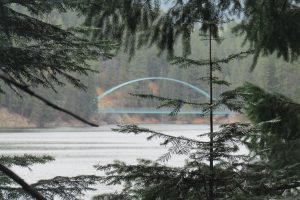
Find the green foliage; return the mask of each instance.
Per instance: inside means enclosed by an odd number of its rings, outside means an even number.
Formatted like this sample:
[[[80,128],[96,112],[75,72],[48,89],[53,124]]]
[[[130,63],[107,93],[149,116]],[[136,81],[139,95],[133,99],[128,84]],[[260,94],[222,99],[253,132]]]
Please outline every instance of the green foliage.
[[[16,166],[24,167],[28,167],[28,169],[31,165],[39,163],[40,164],[44,164],[50,161],[51,161],[55,160],[51,157],[49,156],[35,156],[31,155],[15,156],[6,156],[2,155],[0,158],[0,162],[5,165],[9,167]],[[1,172],[0,175],[0,182],[1,187],[6,187],[12,184],[14,182],[6,176],[6,175]]]
[[[11,5],[15,1],[1,2],[0,6],[1,10],[1,20],[0,25],[1,29],[0,34],[7,40],[0,43],[0,50],[1,70],[3,74],[23,84],[33,87],[41,86],[55,90],[55,85],[62,86],[65,81],[79,88],[85,88],[81,81],[73,76],[73,74],[87,74],[88,71],[93,71],[87,62],[88,60],[97,59],[101,57],[111,58],[111,52],[115,46],[107,41],[91,42],[75,32],[68,30],[64,30],[56,25],[45,22],[37,17],[43,18],[43,14],[60,7],[63,8],[67,6],[74,6],[73,4],[68,5],[68,1],[61,1],[51,4],[45,4],[38,1],[34,1],[30,3],[22,4],[16,4],[23,6],[36,15],[35,17],[27,13],[20,12]]]
[[[211,130],[209,133],[200,135],[195,139],[187,138],[182,136],[176,137],[162,133],[139,127],[135,125],[125,125],[113,130],[123,133],[133,133],[137,134],[144,133],[151,134],[147,139],[159,138],[163,140],[161,144],[168,147],[168,152],[160,157],[158,161],[168,161],[172,155],[186,155],[188,158],[186,165],[175,169],[171,167],[160,165],[156,162],[153,163],[149,161],[143,162],[136,165],[128,165],[118,162],[110,165],[96,166],[100,170],[108,171],[103,179],[103,183],[115,185],[125,183],[125,187],[119,195],[123,195],[127,198],[131,196],[141,199],[205,199],[209,200],[218,199],[235,198],[237,195],[244,194],[243,185],[247,180],[239,176],[240,169],[246,166],[250,159],[247,155],[239,154],[241,144],[243,144],[242,139],[247,135],[255,134],[258,130],[252,127],[248,124],[236,123],[221,126],[219,131],[213,131],[212,113],[216,108],[221,106],[234,105],[233,101],[229,104],[229,100],[232,99],[232,95],[225,95],[219,100],[214,100],[211,93],[210,96],[210,103],[194,103],[179,99],[173,99],[151,95],[144,95],[140,94],[135,96],[159,100],[162,104],[158,107],[173,107],[172,115],[178,113],[184,104],[200,106],[204,112],[210,112],[211,118],[210,124]],[[179,62],[183,61],[195,65],[208,65],[210,74],[209,78],[211,92],[212,89],[213,80],[217,80],[213,75],[213,63],[212,59],[200,61],[182,58]],[[228,59],[214,60],[217,67],[221,63],[228,63],[230,60],[240,58],[244,53],[233,56],[229,56]],[[116,195],[110,195],[105,194],[96,198],[101,199],[113,199]],[[156,170],[160,170],[157,175]]]
[[[255,53],[254,62],[251,69],[255,67],[258,58],[260,54],[268,55],[276,53],[278,57],[283,57],[287,61],[295,61],[298,57],[300,53],[299,31],[300,29],[300,12],[299,5],[300,1],[288,0],[267,1],[263,0],[254,1],[246,0],[244,8],[244,16],[241,23],[233,31],[245,34],[245,40],[250,42],[251,47],[255,49]]]
[[[260,88],[248,83],[246,85],[238,89],[245,93],[244,97],[245,101],[245,108],[247,116],[252,122],[261,126],[262,133],[256,137],[251,138],[251,142],[249,145],[250,149],[261,156],[269,162],[273,167],[278,169],[294,165],[299,165],[300,163],[299,157],[300,147],[300,105],[281,95],[276,93],[269,93],[264,91]],[[298,169],[295,173],[300,173]]]
[[[212,60],[213,70],[221,70],[221,68],[220,64],[225,64],[229,63],[234,60],[240,60],[245,58],[254,52],[253,50],[249,50],[247,51],[241,52],[234,54],[232,54],[224,58],[220,59],[214,59]],[[205,66],[209,65],[209,60],[196,60],[190,59],[183,57],[174,57],[171,63],[179,66],[182,68],[187,68],[193,65],[200,66]]]
[[[129,51],[131,55],[134,53],[136,45],[140,45],[145,38],[141,36],[138,37],[138,32],[144,29],[148,29],[151,23],[156,19],[159,14],[159,8],[160,4],[158,0],[153,1],[147,0],[138,1],[130,0],[122,1],[124,0],[112,0],[114,1],[97,0],[92,3],[84,12],[88,12],[88,16],[85,23],[88,26],[93,26],[97,28],[94,31],[93,38],[102,40],[103,39],[117,40],[122,43],[125,47]],[[139,42],[139,44],[137,44],[137,37]]]
[[[46,180],[41,180],[31,185],[33,187],[43,195],[46,199],[53,200],[58,198],[68,200],[78,200],[82,196],[83,196],[86,191],[91,191],[96,190],[90,186],[97,184],[101,180],[97,177],[92,175],[88,176],[81,175],[76,177],[56,177],[52,179]],[[29,200],[33,198],[27,194],[22,188],[16,187],[9,185],[1,185],[0,195],[1,199],[6,200],[21,200],[27,199]]]
[[[202,110],[208,111],[206,109],[210,106],[206,103],[200,103],[182,100],[180,99],[169,98],[165,97],[157,96],[150,94],[132,94],[132,96],[135,96],[140,98],[153,100],[157,100],[161,103],[160,104],[157,108],[158,109],[166,107],[172,109],[172,112],[170,112],[170,116],[176,116],[180,111],[183,107],[185,105],[191,105],[196,106],[202,108],[207,108]]]
[[[22,156],[0,156],[0,163],[5,164],[5,165],[10,167],[12,166],[29,167],[30,165],[37,164],[44,164],[50,161],[52,161],[55,159],[50,156],[43,156],[39,157],[31,155],[28,155],[26,154]]]
[[[299,196],[299,190],[297,189],[300,185],[299,180],[300,173],[299,168],[300,164],[299,159],[299,124],[300,120],[299,115],[299,105],[291,100],[277,93],[269,93],[252,84],[248,83],[232,91],[225,92],[226,96],[231,97],[228,99],[237,99],[244,104],[241,108],[243,108],[249,118],[257,128],[257,132],[253,134],[247,134],[242,139],[244,143],[250,151],[252,157],[249,163],[244,166],[240,171],[240,175],[245,178],[246,182],[242,187],[246,191],[245,195],[249,197],[254,196],[258,199],[272,198],[279,199],[284,199],[295,198]]]
[[[119,162],[102,166],[96,166],[97,169],[106,171],[106,176],[102,177],[102,182],[110,185],[125,184],[121,193],[100,195],[95,199],[114,199],[118,197],[125,199],[205,199],[209,200],[220,199],[272,199],[284,197],[294,197],[298,195],[297,190],[299,186],[299,175],[291,173],[298,167],[298,163],[275,170],[275,166],[259,154],[240,153],[240,146],[249,145],[252,139],[262,134],[265,125],[273,123],[272,119],[253,126],[249,124],[236,123],[221,125],[219,131],[214,131],[212,115],[215,109],[222,107],[233,111],[242,112],[248,93],[239,88],[235,90],[222,93],[218,99],[212,99],[213,83],[220,83],[217,74],[224,70],[221,65],[227,64],[235,59],[243,58],[254,51],[258,56],[257,50],[234,54],[223,59],[212,59],[211,43],[212,37],[217,38],[219,23],[228,16],[221,9],[214,13],[219,7],[213,1],[208,8],[194,13],[192,9],[196,9],[206,4],[201,1],[202,5],[197,4],[193,1],[181,1],[160,17],[157,24],[153,25],[156,29],[158,24],[165,29],[157,29],[157,37],[153,38],[160,50],[168,50],[169,54],[173,56],[173,46],[177,37],[183,34],[185,42],[183,46],[183,57],[175,57],[173,62],[185,68],[192,66],[209,66],[209,77],[200,77],[210,81],[210,103],[194,103],[186,100],[159,96],[151,94],[142,94],[134,95],[147,99],[157,100],[163,103],[157,107],[171,107],[175,110],[170,114],[177,114],[184,104],[197,106],[210,113],[210,132],[199,136],[195,139],[173,136],[132,125],[120,126],[116,131],[123,133],[133,133],[137,134],[144,133],[151,134],[147,139],[158,138],[164,139],[161,144],[168,147],[168,152],[157,160],[162,161],[168,161],[173,154],[182,155],[187,155],[188,159],[186,165],[175,169],[152,161],[143,161],[134,166]],[[209,29],[209,60],[197,60],[188,58],[190,46],[190,35],[175,31],[182,27],[181,31],[191,32],[199,18],[202,23],[202,32],[206,33]],[[202,21],[201,11],[207,12],[208,19]],[[185,11],[186,5],[193,5],[193,8],[189,7]],[[166,40],[160,40],[160,36],[165,37]],[[222,81],[223,85],[228,85],[226,81]],[[229,2],[228,6],[233,6]],[[162,20],[163,25],[159,24]]]
[[[195,29],[198,29],[197,22],[202,24],[200,28],[201,32],[208,32],[210,26],[212,26],[212,34],[217,40],[219,33],[219,29],[217,24],[229,18],[234,14],[238,13],[241,9],[241,5],[239,1],[228,0],[224,1],[193,0],[187,1],[170,1],[166,0],[158,1],[151,1],[147,0],[139,1],[135,1],[131,0],[125,1],[114,0],[109,2],[105,1],[95,1],[90,11],[90,16],[87,20],[88,24],[91,24],[100,29],[100,31],[96,31],[94,38],[104,38],[111,37],[120,39],[125,41],[125,49],[129,49],[132,56],[136,47],[156,45],[160,50],[167,50],[171,57],[174,52],[174,47],[179,38],[182,43],[184,57],[191,53],[191,35]],[[169,3],[170,7],[166,12],[159,10],[160,3]]]
[[[120,195],[126,197],[130,196],[134,199],[201,199],[208,199],[208,189],[210,174],[209,164],[207,164],[209,151],[209,142],[205,141],[209,134],[203,134],[196,139],[192,139],[181,136],[177,137],[158,132],[132,125],[126,125],[114,130],[123,133],[133,133],[137,134],[144,133],[151,135],[147,139],[153,139],[158,138],[162,140],[161,145],[170,147],[168,153],[159,158],[159,161],[167,161],[171,155],[187,155],[189,159],[184,167],[171,167],[147,160],[140,160],[137,165],[128,165],[122,162],[116,162],[112,164],[104,165],[97,165],[96,169],[106,171],[106,176],[102,178],[102,182],[111,185],[124,184],[124,188]],[[239,168],[245,166],[249,158],[245,155],[238,155],[239,147],[237,144],[245,135],[255,134],[257,130],[249,125],[240,123],[236,123],[229,125],[222,125],[219,132],[215,132],[214,145],[214,159],[216,162],[214,170],[214,175],[216,183],[214,191],[217,199],[233,198],[243,192],[243,183],[246,181],[239,174]],[[114,194],[110,197],[106,194],[97,197],[96,199],[113,199]]]
[[[175,57],[174,63],[187,67],[213,64],[214,76],[208,78],[211,84],[230,85],[225,81],[217,76],[223,69],[220,65],[227,64],[234,59],[245,57],[249,52],[231,55],[223,59],[197,60],[187,57],[191,52],[192,31],[199,28],[202,33],[209,32],[218,43],[221,24],[237,14],[241,14],[242,22],[235,31],[246,34],[246,39],[255,50],[254,66],[260,53],[269,54],[275,52],[286,60],[297,59],[299,52],[299,43],[297,39],[297,31],[291,33],[291,27],[298,27],[299,9],[294,3],[299,1],[245,1],[245,11],[238,0],[217,1],[199,0],[181,1],[171,1],[171,7],[165,13],[159,10],[159,1],[118,1],[106,1],[98,0],[86,2],[78,1],[59,1],[47,2],[38,0],[16,3],[26,8],[24,13],[10,5],[16,1],[5,0],[0,2],[1,31],[0,52],[1,71],[10,78],[29,87],[42,86],[56,91],[56,85],[61,86],[66,82],[79,88],[86,88],[74,74],[85,74],[92,70],[87,61],[100,57],[111,58],[110,51],[116,47],[107,40],[123,41],[124,47],[133,55],[135,48],[145,45],[156,45],[160,51],[167,50],[169,55],[173,57],[176,42],[181,41],[183,57]],[[40,181],[33,185],[50,200],[56,196],[66,199],[76,199],[83,191],[91,189],[89,185],[94,184],[99,180],[103,183],[114,185],[115,184],[126,183],[122,193],[100,195],[94,199],[257,199],[292,198],[298,195],[299,179],[299,162],[289,155],[300,157],[294,147],[298,145],[299,119],[298,113],[290,121],[288,115],[299,111],[300,106],[279,95],[266,94],[257,88],[248,85],[245,92],[241,89],[225,92],[211,104],[195,102],[151,95],[137,95],[146,98],[156,99],[164,103],[158,107],[173,107],[175,115],[184,104],[199,106],[206,112],[222,107],[241,112],[243,100],[248,103],[246,109],[250,117],[261,130],[248,124],[236,123],[221,126],[220,130],[199,136],[196,140],[183,137],[175,137],[132,125],[119,127],[118,131],[125,133],[147,133],[151,136],[147,139],[158,138],[163,139],[162,144],[169,147],[169,152],[158,159],[166,161],[174,154],[187,155],[189,159],[183,168],[168,167],[155,162],[142,160],[136,165],[128,165],[122,162],[96,167],[107,172],[105,177],[83,176],[71,178],[57,177],[52,180]],[[55,9],[60,11],[75,10],[82,14],[89,13],[86,19],[86,25],[92,25],[94,43],[86,39],[88,29],[73,29],[65,30],[44,20],[44,15]],[[0,191],[3,199],[11,199],[30,198],[19,188],[14,188],[11,181],[5,177]],[[49,157],[38,158],[26,156],[24,161],[22,157],[2,158],[6,165],[16,165],[27,166],[48,161]],[[239,155],[239,147],[244,141],[256,155],[252,158],[246,155]],[[213,197],[209,194],[208,189],[213,181]],[[137,70],[135,74],[144,74],[143,70]],[[271,103],[275,105],[271,109],[266,106]],[[208,166],[207,161],[214,162],[213,166]],[[210,137],[210,142],[205,141],[204,137]],[[177,74],[175,69],[169,73]],[[200,80],[207,81],[205,76]],[[269,76],[274,76],[268,71]],[[280,151],[283,147],[286,151]]]
[[[62,199],[71,200],[77,200],[79,196],[82,196],[86,191],[90,190],[94,190],[91,186],[99,182],[99,178],[95,176],[85,176],[81,176],[73,177],[56,177],[52,179],[46,180],[41,180],[35,183],[31,184],[31,186],[41,193],[46,199],[53,200],[58,198]],[[0,198],[4,200],[17,200],[32,199],[32,197],[21,188],[16,185],[14,181],[1,172],[0,175]],[[49,156],[42,156],[24,155],[22,156],[1,156],[0,159],[1,164],[3,164],[9,167],[15,166],[20,167],[25,167],[30,169],[31,166],[35,164],[45,164],[49,162],[55,160]]]
[[[298,59],[300,46],[298,38],[299,32],[299,1],[289,0],[266,1],[264,0],[255,1],[249,0],[244,1],[234,0],[216,1],[200,0],[192,0],[184,1],[178,0],[170,1],[166,0],[158,1],[150,1],[146,0],[137,2],[132,0],[122,1],[114,0],[113,2],[99,1],[94,1],[87,22],[100,29],[93,34],[95,39],[111,37],[125,41],[125,49],[130,49],[131,56],[134,52],[136,47],[156,45],[161,50],[167,50],[171,57],[174,53],[174,47],[176,43],[182,42],[182,55],[185,57],[191,53],[191,34],[196,30],[207,33],[211,25],[213,38],[220,40],[219,33],[221,24],[237,18],[240,20],[239,24],[232,30],[245,36],[245,41],[250,43],[252,49],[255,49],[255,55],[251,70],[254,69],[260,54],[269,55],[277,52],[277,57],[283,57],[286,61]],[[159,10],[160,3],[168,3],[168,8],[163,11]],[[206,35],[203,40],[207,39]]]
[[[244,108],[251,116],[255,126],[249,124],[237,123],[221,125],[219,130],[214,132],[214,149],[213,153],[214,163],[214,176],[215,184],[214,191],[216,199],[255,199],[296,199],[299,195],[299,163],[298,159],[299,155],[297,134],[299,121],[298,116],[298,105],[281,95],[268,93],[250,83],[221,95],[234,103],[236,98],[246,106],[240,106],[240,109]],[[99,170],[106,171],[106,176],[102,177],[102,183],[112,185],[125,184],[121,193],[98,195],[95,199],[109,200],[118,198],[123,199],[208,199],[207,189],[209,185],[210,170],[207,164],[211,144],[206,140],[210,133],[199,135],[196,140],[182,136],[173,136],[133,125],[123,125],[113,130],[122,133],[149,134],[148,140],[155,139],[162,139],[161,145],[168,147],[168,153],[160,157],[157,162],[142,160],[136,165],[130,165],[118,161],[112,164],[95,166]],[[172,155],[186,155],[188,159],[185,167],[170,167],[159,163],[169,161]],[[288,120],[278,121],[280,114],[290,118],[294,129],[290,129]],[[251,152],[250,156],[240,152],[240,146],[248,146]],[[293,109],[286,109],[287,106]]]
[[[99,178],[95,176],[79,176],[77,177],[56,177],[52,179],[46,180],[41,180],[35,183],[31,184],[31,186],[41,193],[46,199],[53,200],[58,198],[62,199],[71,200],[77,200],[79,196],[83,195],[85,191],[94,190],[91,186],[99,182]],[[4,200],[17,200],[32,199],[32,197],[21,188],[17,186],[15,182],[6,175],[0,172],[0,198]],[[55,160],[49,156],[42,156],[26,155],[20,156],[0,156],[0,163],[6,166],[11,167],[13,166],[29,168],[35,164],[45,164],[49,162]]]
[[[93,200],[137,200],[137,198],[138,197],[134,196],[127,194],[123,193],[121,194],[117,193],[111,194],[113,193],[107,193],[97,196],[93,197]]]
[[[53,1],[42,1],[38,0],[28,1],[0,0],[0,71],[2,83],[0,91],[4,92],[10,89],[18,95],[22,95],[18,89],[33,95],[32,88],[45,89],[56,92],[58,87],[68,84],[81,89],[86,89],[86,87],[76,75],[86,75],[90,72],[95,72],[89,64],[90,60],[106,59],[112,57],[113,50],[117,47],[116,43],[105,40],[95,42],[91,42],[86,36],[86,31],[78,27],[74,28],[66,29],[52,22],[47,22],[47,15],[54,11],[64,12],[82,9],[82,4],[79,2],[61,0]],[[42,180],[30,185],[46,197],[46,199],[55,199],[59,197],[62,199],[75,200],[87,190],[91,190],[90,186],[97,182],[97,177],[93,176],[81,176],[72,178],[66,177],[57,177],[50,180]],[[1,171],[0,178],[0,198],[5,200],[32,199],[32,197],[15,183],[5,171]],[[7,167],[17,166],[22,167],[29,167],[35,164],[43,164],[54,159],[48,156],[41,156],[26,155],[22,156],[0,156],[0,162]],[[34,116],[39,119],[39,115]],[[47,105],[51,105],[48,101]]]
[[[204,194],[204,188],[202,187],[205,183],[201,174],[192,166],[186,166],[183,168],[168,167],[148,160],[140,160],[138,165],[126,165],[125,163],[119,162],[105,166],[95,166],[99,169],[108,171],[106,178],[102,179],[104,183],[113,184],[120,183],[125,181],[126,188],[120,195],[134,199],[143,199],[147,200],[154,199],[197,199],[201,198],[201,190]],[[104,195],[97,198],[100,199],[114,199],[112,198],[108,198]],[[115,171],[114,177],[109,175],[111,170]]]

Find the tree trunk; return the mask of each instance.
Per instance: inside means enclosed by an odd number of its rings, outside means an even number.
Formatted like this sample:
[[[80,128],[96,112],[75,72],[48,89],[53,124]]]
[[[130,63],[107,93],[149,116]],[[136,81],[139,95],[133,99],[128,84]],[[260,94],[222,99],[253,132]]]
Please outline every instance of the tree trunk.
[[[209,25],[209,67],[210,81],[209,86],[210,84],[210,143],[209,162],[210,173],[209,188],[209,200],[214,200],[214,152],[213,147],[214,143],[213,128],[213,109],[212,104],[213,106],[213,96],[212,92],[213,90],[213,77],[212,70],[213,72],[212,65],[212,40],[211,25]]]

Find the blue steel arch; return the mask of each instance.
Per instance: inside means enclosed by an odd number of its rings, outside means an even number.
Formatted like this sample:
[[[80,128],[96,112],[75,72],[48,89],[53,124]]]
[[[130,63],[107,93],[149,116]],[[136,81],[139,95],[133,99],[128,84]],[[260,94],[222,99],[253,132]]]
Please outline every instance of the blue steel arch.
[[[98,101],[102,99],[104,97],[118,89],[130,84],[137,82],[148,80],[166,80],[176,82],[182,84],[191,88],[195,90],[206,97],[209,98],[210,96],[208,93],[201,89],[189,83],[172,78],[162,77],[144,77],[146,78],[141,78],[133,80],[123,83],[111,88],[103,93],[97,97]]]

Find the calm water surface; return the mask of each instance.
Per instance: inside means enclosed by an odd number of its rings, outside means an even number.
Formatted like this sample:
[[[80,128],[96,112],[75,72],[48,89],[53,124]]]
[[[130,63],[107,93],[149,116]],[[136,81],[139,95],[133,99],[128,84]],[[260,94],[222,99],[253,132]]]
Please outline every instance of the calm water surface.
[[[102,175],[102,173],[94,169],[93,165],[98,164],[107,164],[117,160],[121,160],[129,163],[134,164],[138,158],[143,158],[156,160],[158,157],[167,152],[165,147],[159,145],[160,140],[146,141],[147,134],[138,135],[114,133],[110,130],[115,126],[103,126],[99,128],[93,128],[77,129],[73,128],[55,129],[37,129],[17,131],[7,131],[0,133],[0,146],[2,154],[11,155],[33,154],[36,155],[50,155],[55,157],[55,161],[49,163],[44,165],[33,165],[30,170],[23,168],[15,167],[12,169],[31,184],[41,179],[46,179],[58,176],[94,175]],[[194,138],[201,133],[206,133],[209,129],[208,125],[145,125],[145,127],[171,135],[182,136]],[[82,199],[89,200],[93,194],[101,192],[112,192],[119,188],[112,186],[107,186],[101,185],[97,186],[98,192],[89,193]],[[166,165],[179,166],[184,164],[185,156],[174,156]]]

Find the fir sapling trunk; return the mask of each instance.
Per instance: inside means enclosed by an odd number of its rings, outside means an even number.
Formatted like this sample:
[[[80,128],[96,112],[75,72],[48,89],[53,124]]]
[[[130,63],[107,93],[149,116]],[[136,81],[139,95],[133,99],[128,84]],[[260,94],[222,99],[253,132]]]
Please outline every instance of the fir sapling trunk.
[[[214,154],[213,146],[214,141],[213,132],[213,99],[212,95],[213,87],[212,66],[212,42],[211,23],[209,26],[209,73],[210,79],[209,83],[210,91],[210,131],[209,138],[210,136],[210,141],[209,164],[210,171],[209,190],[209,200],[214,200],[214,158],[213,154]]]

